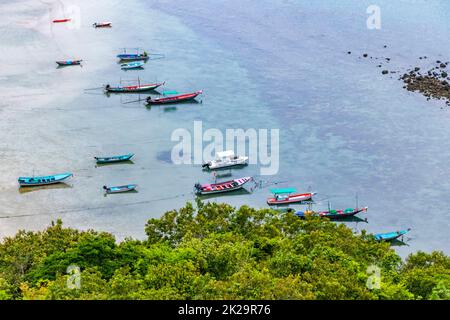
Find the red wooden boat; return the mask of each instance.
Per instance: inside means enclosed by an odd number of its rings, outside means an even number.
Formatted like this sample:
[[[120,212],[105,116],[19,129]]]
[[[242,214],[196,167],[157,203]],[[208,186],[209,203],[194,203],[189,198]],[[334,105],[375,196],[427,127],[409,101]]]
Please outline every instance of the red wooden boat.
[[[194,189],[195,187],[195,193],[201,195],[205,195],[219,193],[228,192],[238,190],[242,188],[245,184],[254,179],[251,177],[243,177],[245,178],[236,179],[229,181],[213,184],[205,184],[203,185],[199,183],[195,184]]]
[[[72,20],[69,18],[65,18],[67,19],[57,19],[53,20],[53,23],[62,23],[67,22]]]
[[[290,194],[285,194],[291,192],[282,192],[285,191],[290,191],[290,189],[281,189],[279,190],[273,190],[274,196],[274,197],[267,199],[267,203],[270,205],[279,205],[297,203],[306,201],[310,201],[315,194],[316,193],[312,193]]]
[[[192,93],[177,95],[169,97],[166,97],[153,99],[150,97],[147,98],[147,104],[167,104],[178,103],[188,101],[195,99],[198,95],[202,94],[204,92],[201,90],[196,92]]]

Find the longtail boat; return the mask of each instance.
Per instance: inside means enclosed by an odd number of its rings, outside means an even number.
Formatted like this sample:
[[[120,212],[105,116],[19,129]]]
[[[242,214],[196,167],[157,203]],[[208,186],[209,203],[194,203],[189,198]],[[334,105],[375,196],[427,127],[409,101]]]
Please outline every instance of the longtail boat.
[[[57,19],[53,20],[53,23],[62,23],[71,21],[71,20],[70,18],[67,18],[63,19]]]
[[[18,178],[19,185],[22,187],[29,186],[37,186],[53,184],[62,182],[70,177],[74,176],[73,175],[72,173],[63,173],[65,174],[60,174],[45,176],[22,177]]]
[[[136,62],[124,63],[126,64],[121,64],[121,69],[127,70],[132,69],[134,69],[143,68],[144,64],[144,62],[140,61],[134,61]]]
[[[402,230],[388,233],[383,233],[375,234],[374,237],[376,241],[391,241],[395,240],[404,235],[410,232],[411,229],[410,228],[406,230]]]
[[[151,105],[152,104],[170,104],[184,102],[188,101],[193,100],[199,95],[203,93],[203,91],[201,90],[196,92],[172,96],[170,97],[157,98],[153,99],[149,96],[146,100],[147,104]]]
[[[224,182],[217,183],[213,184],[203,184],[198,183],[194,185],[195,193],[199,195],[205,195],[218,193],[229,192],[241,189],[245,184],[254,179],[251,177],[243,177],[245,178],[236,179]]]
[[[101,28],[110,27],[112,26],[112,22],[98,22],[97,24],[97,22],[93,24],[93,27],[96,28]]]
[[[115,193],[120,193],[132,191],[136,189],[137,185],[133,184],[129,185],[117,186],[108,187],[106,186],[102,186],[106,193],[110,194]]]
[[[363,207],[365,208],[348,208],[344,210],[331,210],[319,212],[315,212],[310,210],[304,211],[306,212],[299,211],[294,214],[298,216],[298,217],[303,218],[307,216],[317,216],[325,218],[328,218],[332,220],[336,220],[343,219],[355,216],[356,214],[367,211],[368,207]]]
[[[149,57],[148,53],[144,51],[143,53],[131,53],[133,54],[128,53],[118,54],[117,57],[118,58],[123,61],[130,61],[141,60],[145,60],[149,58]]]
[[[154,90],[159,87],[165,84],[165,82],[161,82],[163,83],[146,84],[142,84],[130,86],[123,86],[111,87],[109,84],[105,86],[105,91],[113,93],[133,93],[149,91]]]
[[[116,156],[106,157],[93,157],[95,158],[97,163],[99,164],[114,163],[128,161],[135,155],[130,153],[130,154]]]
[[[267,199],[268,205],[277,205],[297,203],[311,200],[316,193],[297,193],[296,194],[297,190],[293,188],[286,189],[270,189],[274,197]]]
[[[80,65],[82,61],[83,60],[63,60],[61,61],[56,61],[56,63],[60,66],[65,66],[76,65]]]

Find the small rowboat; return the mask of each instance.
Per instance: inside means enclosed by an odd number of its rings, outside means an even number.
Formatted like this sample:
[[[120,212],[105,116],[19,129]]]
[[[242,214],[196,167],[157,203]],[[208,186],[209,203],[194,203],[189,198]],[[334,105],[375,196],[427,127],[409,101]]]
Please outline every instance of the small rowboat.
[[[298,217],[303,218],[307,216],[317,216],[325,218],[328,218],[332,220],[336,220],[348,218],[354,216],[359,213],[367,211],[368,207],[363,207],[365,208],[348,208],[344,210],[332,210],[320,212],[316,212],[310,211],[303,212],[299,211],[294,214],[298,216]]]
[[[57,19],[53,20],[53,23],[62,23],[71,21],[71,19],[69,18],[65,18],[67,19]]]
[[[149,58],[148,54],[149,53],[145,52],[141,54],[140,53],[132,54],[125,53],[117,55],[117,59],[118,58],[123,61],[130,61],[141,60],[145,60]]]
[[[375,234],[374,237],[376,241],[392,241],[408,233],[412,229],[408,228],[410,229],[397,231],[395,232],[385,233]]]
[[[165,82],[161,83],[147,84],[145,84],[130,86],[125,86],[111,87],[109,84],[105,86],[105,90],[108,92],[117,93],[133,93],[149,91],[154,90],[159,87],[165,84]]]
[[[272,198],[267,199],[268,206],[269,205],[278,205],[296,203],[307,201],[311,200],[312,198],[316,193],[309,193],[295,194],[291,194],[297,192],[295,188],[290,188],[288,189],[271,189],[271,191],[274,195],[274,197]]]
[[[110,27],[112,26],[112,22],[101,22],[97,23],[97,22],[93,24],[93,27],[96,28],[101,28]]]
[[[203,93],[203,91],[199,91],[192,93],[184,94],[168,97],[159,98],[153,99],[149,96],[146,100],[147,104],[170,104],[184,102],[188,101],[193,100],[199,95]]]
[[[132,191],[136,189],[137,185],[133,184],[129,185],[119,186],[106,187],[108,186],[103,186],[103,190],[104,189],[106,193],[111,194],[116,193],[120,193]]]
[[[144,64],[144,62],[140,61],[135,61],[137,62],[133,62],[122,64],[121,65],[121,69],[127,70],[132,69],[136,69],[143,68]]]
[[[62,174],[59,174],[46,176],[24,177],[19,177],[18,180],[19,184],[21,187],[30,186],[38,186],[45,185],[54,184],[62,182],[67,179],[74,175],[71,173],[66,173]]]
[[[251,177],[243,177],[245,178],[236,179],[229,181],[213,184],[205,184],[203,185],[199,183],[195,184],[194,188],[196,194],[201,195],[205,195],[218,193],[229,192],[241,189],[245,184],[254,179]]]
[[[133,154],[127,154],[125,155],[114,156],[108,157],[93,157],[95,158],[97,163],[99,164],[114,163],[128,161],[135,155]]]
[[[82,61],[83,60],[64,60],[62,61],[56,61],[56,63],[60,66],[65,66],[76,65],[80,65]]]

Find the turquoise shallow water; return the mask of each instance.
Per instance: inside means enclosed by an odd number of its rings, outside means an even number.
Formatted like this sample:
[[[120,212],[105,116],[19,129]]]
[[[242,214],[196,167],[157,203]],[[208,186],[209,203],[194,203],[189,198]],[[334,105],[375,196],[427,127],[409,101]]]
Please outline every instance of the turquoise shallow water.
[[[200,166],[174,165],[168,160],[173,143],[169,137],[176,128],[193,129],[194,120],[202,120],[204,128],[280,128],[280,170],[277,176],[262,178],[269,182],[281,182],[280,187],[312,188],[319,192],[317,209],[326,209],[329,200],[336,209],[353,206],[357,192],[360,205],[369,205],[368,223],[348,223],[356,231],[385,232],[412,227],[407,246],[396,247],[401,255],[418,250],[442,250],[448,253],[449,227],[448,195],[450,191],[448,161],[450,157],[450,113],[437,102],[427,102],[422,96],[404,91],[396,76],[382,76],[375,58],[390,57],[389,70],[401,70],[418,63],[418,57],[425,55],[432,60],[447,60],[450,4],[445,1],[378,1],[381,10],[382,30],[367,30],[366,25],[368,1],[219,1],[212,3],[196,0],[171,2],[161,1],[131,2],[126,17],[115,8],[116,2],[81,3],[82,29],[68,30],[52,27],[49,32],[26,28],[15,20],[2,26],[2,52],[18,55],[24,47],[33,54],[37,62],[26,67],[9,59],[0,59],[3,103],[0,112],[3,116],[0,127],[5,134],[0,144],[1,166],[0,235],[11,235],[19,228],[42,228],[52,219],[61,216],[67,225],[83,228],[94,228],[112,232],[120,239],[127,236],[142,237],[145,221],[192,199],[192,186],[197,181],[212,182],[211,176],[201,172]],[[82,90],[136,75],[151,81],[167,79],[168,89],[180,91],[204,90],[201,104],[178,106],[174,109],[154,108],[148,110],[138,103],[123,104],[130,98],[106,97],[93,91],[85,95]],[[17,192],[16,177],[33,171],[75,171],[72,187],[23,193]],[[150,61],[143,72],[125,73],[119,70],[113,55],[123,46],[147,48],[165,54],[165,59]],[[136,152],[134,165],[95,168],[91,157],[98,154],[119,153]],[[248,204],[264,208],[269,184],[249,195],[241,194],[216,198],[234,205]],[[140,193],[103,197],[101,185],[138,183]],[[63,55],[81,55],[86,61],[84,68],[54,69],[54,61]],[[110,20],[115,23],[111,30],[92,30],[90,21]],[[234,176],[259,175],[258,165],[234,172]],[[101,18],[91,9],[100,5],[104,11]],[[373,59],[359,58],[366,51]],[[37,13],[21,12],[27,18]]]

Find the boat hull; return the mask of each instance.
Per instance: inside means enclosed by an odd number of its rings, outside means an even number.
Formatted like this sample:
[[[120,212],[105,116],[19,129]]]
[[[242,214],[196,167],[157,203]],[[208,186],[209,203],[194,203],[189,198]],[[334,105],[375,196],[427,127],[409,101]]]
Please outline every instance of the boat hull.
[[[53,20],[53,23],[62,23],[71,21],[71,19],[57,19]]]
[[[153,99],[147,98],[147,105],[151,105],[174,104],[193,100],[199,95],[202,94],[202,90],[197,92],[188,94],[173,96],[175,97],[170,97]]]
[[[404,230],[388,233],[383,233],[377,234],[374,236],[376,241],[383,241],[387,242],[395,240],[407,234],[411,229],[407,229],[409,230]]]
[[[350,209],[344,210],[335,210],[331,212],[330,211],[318,212],[300,212],[300,211],[295,213],[298,217],[303,218],[307,216],[317,216],[323,218],[327,218],[331,220],[340,220],[352,217],[359,213],[367,211],[368,207],[364,207],[359,209],[359,208],[348,210]]]
[[[150,57],[146,54],[120,54],[116,56],[122,61],[133,61],[146,60]]]
[[[97,163],[100,164],[116,163],[120,162],[129,161],[134,155],[135,154],[131,154],[127,155],[110,157],[93,157],[95,158]]]
[[[39,186],[55,184],[63,182],[68,179],[68,178],[73,176],[73,174],[69,173],[65,174],[63,174],[48,176],[26,177],[19,177],[18,182],[21,188],[22,187],[28,187]]]
[[[83,60],[68,60],[66,61],[56,61],[56,63],[60,66],[65,66],[76,65],[80,65],[82,61]]]
[[[96,28],[107,28],[112,26],[112,23],[110,22],[104,22],[100,23],[95,23],[92,25]]]
[[[230,192],[242,189],[247,182],[248,182],[254,179],[251,177],[246,177],[238,179],[215,184],[211,184],[201,185],[197,184],[195,187],[195,193],[198,195],[206,195],[222,193]]]
[[[331,220],[338,220],[352,217],[362,212],[364,212],[367,210],[367,206],[366,208],[358,209],[354,209],[354,210],[350,212],[351,211],[346,212],[346,210],[337,210],[337,213],[324,212],[320,212],[319,215],[320,217],[327,218]]]
[[[140,69],[143,68],[144,64],[143,62],[138,63],[138,62],[134,63],[129,63],[123,64],[121,65],[121,69],[126,70],[136,69]]]
[[[136,189],[137,185],[124,185],[124,186],[106,187],[104,187],[105,192],[108,194],[123,193],[133,191]]]
[[[267,201],[268,205],[277,205],[290,204],[302,202],[311,200],[315,193],[306,193],[302,194],[297,194],[291,195],[282,200],[278,200],[277,198],[269,198]]]
[[[133,93],[151,91],[156,89],[164,84],[165,83],[159,83],[155,84],[152,84],[136,86],[132,86],[114,87],[107,87],[104,89],[108,92],[113,93]]]
[[[205,165],[204,167],[211,170],[215,170],[222,169],[239,166],[244,166],[248,164],[247,160],[244,160],[240,161],[234,161],[227,163],[220,163],[220,164],[213,162],[211,162]]]

